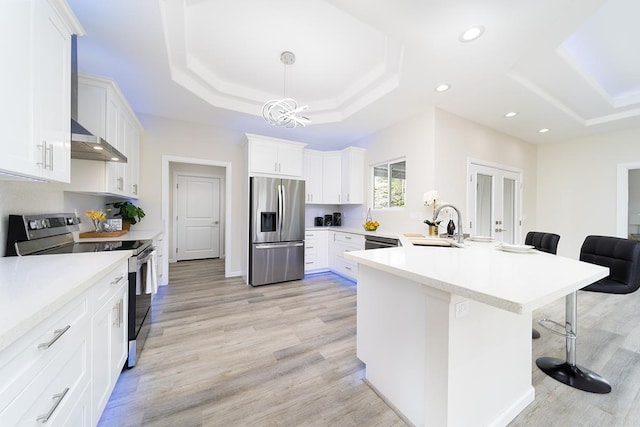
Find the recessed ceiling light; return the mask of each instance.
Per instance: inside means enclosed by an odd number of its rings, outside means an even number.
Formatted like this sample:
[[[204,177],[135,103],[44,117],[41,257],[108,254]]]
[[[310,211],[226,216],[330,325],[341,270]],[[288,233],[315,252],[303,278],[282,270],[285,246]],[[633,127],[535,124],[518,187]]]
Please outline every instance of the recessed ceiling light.
[[[98,150],[103,150],[103,147],[99,146],[93,146],[93,149]]]
[[[450,85],[446,84],[439,84],[435,89],[436,92],[443,92],[448,90],[449,88],[450,90]]]
[[[541,128],[543,129],[539,129],[538,132],[541,133],[545,133],[549,132],[549,129],[547,128]]]
[[[513,111],[509,112],[504,115],[506,118],[510,118],[514,117],[519,113],[517,112],[516,112]]]
[[[111,160],[114,161],[120,161],[120,159],[116,157],[112,157]]]
[[[469,42],[475,40],[481,36],[484,32],[485,30],[483,26],[480,25],[469,28],[460,35],[459,40],[462,42]]]

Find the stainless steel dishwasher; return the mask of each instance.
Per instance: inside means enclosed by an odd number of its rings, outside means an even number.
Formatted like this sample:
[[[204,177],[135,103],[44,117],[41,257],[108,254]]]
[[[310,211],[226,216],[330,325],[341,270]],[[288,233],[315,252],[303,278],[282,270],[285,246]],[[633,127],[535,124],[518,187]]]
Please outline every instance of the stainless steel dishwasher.
[[[391,238],[371,235],[365,235],[365,250],[382,248],[397,247],[399,246],[399,240],[395,238]]]

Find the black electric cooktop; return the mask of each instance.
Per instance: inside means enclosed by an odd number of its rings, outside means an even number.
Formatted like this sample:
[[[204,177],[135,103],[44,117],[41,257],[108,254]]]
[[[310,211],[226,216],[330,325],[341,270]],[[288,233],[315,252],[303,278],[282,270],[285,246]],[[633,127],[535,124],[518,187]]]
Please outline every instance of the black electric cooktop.
[[[134,241],[116,241],[94,242],[78,242],[71,244],[53,248],[39,252],[37,254],[63,254],[76,253],[99,252],[125,250],[133,250],[136,255],[138,249],[149,245],[150,241],[148,240],[136,240]]]

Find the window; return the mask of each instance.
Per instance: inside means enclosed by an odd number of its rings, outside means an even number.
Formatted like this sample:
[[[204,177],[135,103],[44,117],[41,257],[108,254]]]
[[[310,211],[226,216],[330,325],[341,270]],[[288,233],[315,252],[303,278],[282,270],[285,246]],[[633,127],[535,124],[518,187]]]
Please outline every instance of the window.
[[[406,160],[397,160],[372,166],[373,174],[373,208],[378,209],[398,207],[405,207],[406,181]]]

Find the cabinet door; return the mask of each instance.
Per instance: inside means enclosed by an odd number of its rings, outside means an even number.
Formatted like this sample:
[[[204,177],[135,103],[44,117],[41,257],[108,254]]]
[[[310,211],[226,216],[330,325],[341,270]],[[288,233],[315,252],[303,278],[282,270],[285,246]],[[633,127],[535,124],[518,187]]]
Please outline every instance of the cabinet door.
[[[93,392],[92,413],[96,425],[107,403],[119,375],[125,363],[127,338],[126,316],[127,302],[125,287],[123,284],[116,292],[95,314],[92,321],[93,336],[92,381]]]
[[[285,144],[279,144],[278,149],[278,173],[284,175],[299,177],[303,177],[303,148],[297,145],[289,144],[283,143]]]
[[[121,103],[110,88],[107,92],[106,125],[106,141],[122,153],[124,153],[124,120]],[[105,180],[106,192],[114,194],[125,195],[125,168],[124,164],[116,162],[106,162],[106,175]]]
[[[311,150],[304,150],[304,178],[306,182],[305,187],[306,195],[305,199],[306,203],[314,203],[318,204],[323,202],[323,153]]]
[[[329,153],[325,153],[323,161],[323,199],[326,204],[341,204],[342,167],[341,162],[341,152],[331,152]]]
[[[324,270],[329,268],[329,235],[331,233],[327,230],[320,230],[316,232],[316,268]]]
[[[278,173],[278,148],[276,143],[269,141],[253,140],[249,142],[250,158],[250,171],[254,173],[277,174]]]
[[[42,157],[42,176],[50,180],[65,182],[70,182],[70,82],[71,64],[70,53],[71,47],[69,31],[49,3],[45,1],[40,3],[36,10],[36,24],[34,28],[35,45],[34,54],[34,106],[36,141]]]
[[[126,189],[129,196],[135,198],[139,198],[139,133],[135,125],[129,117],[125,123],[125,140],[126,150],[125,154],[129,160],[125,166],[126,173],[125,176],[125,182],[128,184]]]
[[[341,204],[362,204],[364,200],[364,150],[357,148],[351,147],[342,151],[342,189]]]
[[[31,100],[32,92],[30,71],[33,67],[31,48],[33,22],[32,17],[32,2],[23,0],[4,0],[0,9],[0,36],[3,41],[2,45],[3,63],[0,69],[0,91],[2,98],[0,113],[0,129],[2,129],[2,138],[0,138],[0,170],[11,173],[21,174],[29,176],[39,176],[39,170],[37,163],[37,144],[33,143],[32,124],[32,107]]]

